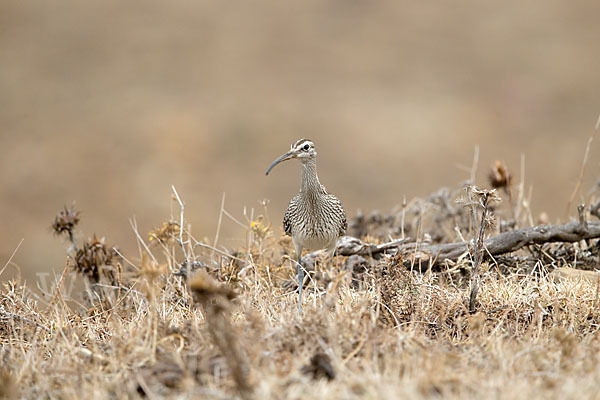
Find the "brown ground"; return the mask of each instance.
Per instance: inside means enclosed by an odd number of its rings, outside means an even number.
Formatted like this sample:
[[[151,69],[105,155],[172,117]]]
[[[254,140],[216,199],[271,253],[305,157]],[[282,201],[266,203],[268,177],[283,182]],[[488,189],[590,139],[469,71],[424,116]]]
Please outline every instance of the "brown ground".
[[[597,398],[600,369],[598,273],[570,268],[575,266],[590,269],[600,264],[598,240],[537,245],[481,263],[481,285],[473,313],[468,311],[471,256],[431,270],[409,261],[414,251],[351,263],[352,257],[336,256],[332,264],[318,264],[305,290],[303,316],[298,315],[289,237],[282,237],[278,228],[268,228],[268,220],[258,218],[246,227],[246,244],[229,255],[198,245],[186,230],[180,235],[178,224],[166,224],[148,236],[140,231],[140,254],[121,259],[100,243],[85,246],[75,241],[79,250],[56,287],[41,299],[22,281],[4,282],[0,290],[0,397],[16,398],[203,399],[465,399]],[[364,231],[363,239],[377,242],[385,239],[387,229],[403,229],[422,240],[453,241],[458,236],[471,237],[469,210],[457,204],[453,195],[434,196],[406,207],[404,219],[372,216],[360,224],[354,219],[351,225]],[[189,282],[181,276],[180,264],[186,256],[175,240],[181,236],[188,243],[184,249],[197,272]],[[510,212],[505,202],[495,206],[495,227],[489,233],[502,226]],[[520,226],[529,219],[528,211],[518,204],[514,210]],[[71,282],[88,282],[85,292]],[[75,219],[72,213],[59,227]]]
[[[522,153],[526,163],[526,183],[534,186],[532,203],[535,214],[547,210],[552,220],[564,219],[565,206],[577,179],[587,139],[598,117],[599,2],[517,1],[490,3],[466,1],[455,4],[425,4],[406,1],[370,2],[306,1],[290,6],[280,2],[142,2],[105,1],[97,3],[6,0],[0,3],[0,171],[0,266],[8,259],[22,237],[24,242],[13,260],[31,280],[33,271],[61,271],[64,260],[63,244],[48,233],[54,211],[75,200],[85,216],[83,229],[87,235],[96,232],[130,252],[136,248],[128,218],[135,216],[143,232],[169,216],[170,184],[174,184],[186,199],[189,219],[198,237],[214,237],[222,193],[226,193],[226,208],[241,220],[243,206],[260,208],[258,201],[270,198],[269,211],[275,224],[298,185],[298,166],[285,164],[265,179],[264,172],[269,163],[299,137],[310,137],[318,146],[321,179],[333,193],[340,195],[350,215],[359,208],[391,210],[405,197],[423,196],[443,186],[454,186],[468,177],[476,143],[481,150],[477,181],[483,185],[488,166],[496,159],[505,160],[518,176]],[[236,246],[243,242],[244,232],[225,219],[219,242]],[[593,146],[582,193],[592,188],[598,172],[598,150]],[[11,266],[1,278],[15,275]]]

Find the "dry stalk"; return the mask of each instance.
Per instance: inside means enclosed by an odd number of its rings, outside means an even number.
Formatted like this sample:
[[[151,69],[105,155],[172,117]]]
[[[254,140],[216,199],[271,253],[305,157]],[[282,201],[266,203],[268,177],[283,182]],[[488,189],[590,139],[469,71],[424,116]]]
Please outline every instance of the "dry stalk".
[[[189,240],[185,242],[183,241],[184,221],[184,211],[185,207],[183,202],[178,193],[175,187],[172,184],[172,190],[177,201],[180,207],[180,215],[179,230],[179,234],[178,243],[181,247],[185,260],[184,262],[189,263],[188,255],[186,251],[186,247],[189,243]]]
[[[56,287],[55,295],[54,296],[47,309],[51,309],[57,302],[60,299],[64,307],[67,308],[66,303],[65,305],[64,299],[61,292],[62,288],[62,286],[64,283],[65,278],[69,269],[69,258],[66,259],[65,267],[62,273],[59,281]]]
[[[160,289],[159,284],[168,271],[165,265],[159,264],[151,254],[147,255],[143,252],[140,267],[140,276],[137,280],[141,283],[142,289],[147,299],[150,318],[147,319],[148,325],[146,341],[149,343],[151,351],[150,356],[153,363],[156,359],[156,354],[158,333],[159,315],[160,303],[159,299]]]
[[[584,204],[580,204],[577,208],[578,214],[579,223],[581,232],[587,232],[588,230],[588,224],[586,214],[586,208]]]
[[[478,166],[479,158],[479,146],[475,144],[473,160],[471,171],[470,174],[470,180],[469,184],[474,186],[475,182],[476,174]]]
[[[595,134],[589,138],[586,147],[577,183],[570,197],[565,210],[564,219],[567,220],[571,206],[577,194],[580,190],[584,176],[587,164],[589,152],[594,138],[597,135]],[[598,123],[596,126],[596,130],[598,130]]]
[[[213,248],[216,248],[218,241],[220,233],[222,220],[223,213],[225,201],[225,191],[222,195],[221,203],[218,220],[217,227],[213,244]],[[212,257],[214,254],[214,249],[211,255]]]
[[[11,262],[24,240],[23,238],[22,238],[17,246],[2,269],[0,271],[0,275],[2,275],[2,274]]]
[[[514,207],[515,222],[517,227],[520,226],[521,215],[523,206],[525,186],[525,156],[522,152],[520,162],[520,181],[518,187],[518,195]]]
[[[471,211],[473,230],[474,262],[470,286],[469,307],[469,312],[473,313],[475,310],[475,303],[480,283],[479,269],[482,257],[482,252],[484,245],[484,235],[486,227],[490,224],[490,219],[488,215],[489,210],[488,206],[491,201],[498,201],[499,199],[496,193],[495,189],[489,190],[480,190],[472,186],[467,186],[466,190]],[[477,204],[481,207],[481,220],[477,231],[476,227]]]
[[[248,379],[248,364],[242,351],[236,331],[231,324],[231,300],[237,295],[229,286],[219,283],[210,276],[206,271],[202,269],[190,282],[190,288],[205,312],[207,326],[214,343],[224,356],[238,392],[243,399],[251,399],[253,391]]]

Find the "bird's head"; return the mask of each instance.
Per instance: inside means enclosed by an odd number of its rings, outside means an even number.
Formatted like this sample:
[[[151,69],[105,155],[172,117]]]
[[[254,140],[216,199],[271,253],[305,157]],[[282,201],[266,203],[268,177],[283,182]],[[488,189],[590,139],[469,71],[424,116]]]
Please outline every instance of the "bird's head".
[[[315,150],[315,147],[312,141],[308,139],[300,139],[292,144],[290,149],[291,150],[274,160],[267,170],[265,175],[268,175],[273,168],[278,164],[284,161],[292,159],[297,158],[304,162],[315,158],[317,154]]]

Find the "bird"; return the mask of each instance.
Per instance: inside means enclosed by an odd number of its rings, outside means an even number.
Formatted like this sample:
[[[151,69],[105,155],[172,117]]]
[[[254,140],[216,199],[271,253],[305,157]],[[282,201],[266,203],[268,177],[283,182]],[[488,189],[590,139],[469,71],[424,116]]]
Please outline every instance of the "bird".
[[[283,218],[283,227],[286,234],[291,236],[295,249],[297,261],[296,270],[299,284],[298,293],[298,305],[299,313],[302,314],[302,295],[304,276],[304,269],[302,265],[302,253],[304,249],[312,251],[326,248],[328,255],[333,255],[338,239],[345,235],[347,228],[347,220],[345,211],[340,200],[332,194],[328,193],[325,187],[320,183],[317,173],[316,152],[314,143],[308,139],[301,139],[296,141],[291,145],[290,150],[273,161],[266,171],[267,176],[274,167],[282,162],[293,159],[299,159],[302,165],[301,186],[298,194],[291,199]]]

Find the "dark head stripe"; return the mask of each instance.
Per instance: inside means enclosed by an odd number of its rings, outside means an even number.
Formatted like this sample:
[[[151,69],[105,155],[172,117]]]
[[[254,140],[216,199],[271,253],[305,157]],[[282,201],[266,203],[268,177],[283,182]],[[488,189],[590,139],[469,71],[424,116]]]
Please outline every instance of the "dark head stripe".
[[[295,148],[299,146],[300,146],[306,142],[308,142],[312,143],[313,142],[309,139],[301,139],[297,141],[290,147]]]

